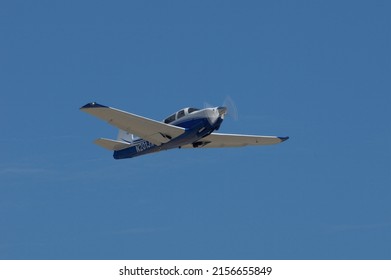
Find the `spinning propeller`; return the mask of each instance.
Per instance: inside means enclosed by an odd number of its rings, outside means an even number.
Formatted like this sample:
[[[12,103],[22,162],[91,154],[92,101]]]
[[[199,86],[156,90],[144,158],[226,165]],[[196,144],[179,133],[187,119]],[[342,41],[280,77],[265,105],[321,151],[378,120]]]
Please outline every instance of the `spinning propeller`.
[[[218,119],[216,118],[220,117],[224,119],[225,115],[227,115],[231,117],[236,121],[238,120],[238,112],[235,104],[233,100],[228,95],[223,102],[223,106],[215,107],[206,102],[204,104],[204,109],[209,109],[206,112],[207,116],[211,123],[213,123]]]

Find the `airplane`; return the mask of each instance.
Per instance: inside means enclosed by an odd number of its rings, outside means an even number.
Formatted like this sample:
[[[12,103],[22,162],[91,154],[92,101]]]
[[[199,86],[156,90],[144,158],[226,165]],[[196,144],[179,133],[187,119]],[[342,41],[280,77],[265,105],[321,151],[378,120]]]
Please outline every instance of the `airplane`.
[[[289,137],[232,134],[216,133],[222,123],[227,112],[227,107],[222,106],[199,109],[189,107],[182,109],[166,118],[161,122],[106,106],[93,102],[87,104],[80,108],[81,111],[85,112],[105,121],[119,129],[117,140],[102,138],[95,140],[94,143],[113,152],[114,159],[122,159],[134,157],[176,148],[211,148],[236,147],[278,144],[289,139]]]

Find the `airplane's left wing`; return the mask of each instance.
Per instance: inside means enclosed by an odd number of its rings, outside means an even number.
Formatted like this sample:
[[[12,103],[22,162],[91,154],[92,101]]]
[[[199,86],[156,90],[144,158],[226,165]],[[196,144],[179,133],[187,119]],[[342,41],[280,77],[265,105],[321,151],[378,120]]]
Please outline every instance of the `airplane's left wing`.
[[[268,145],[277,144],[287,140],[289,137],[264,136],[253,135],[231,134],[213,133],[201,139],[197,142],[190,145],[183,146],[183,148],[201,147],[206,148],[211,148],[234,147],[240,147],[252,145]]]
[[[83,111],[108,122],[110,124],[120,129],[136,135],[158,146],[169,141],[174,138],[184,133],[185,129],[150,119],[113,108],[101,105],[94,102],[86,105],[80,108]]]

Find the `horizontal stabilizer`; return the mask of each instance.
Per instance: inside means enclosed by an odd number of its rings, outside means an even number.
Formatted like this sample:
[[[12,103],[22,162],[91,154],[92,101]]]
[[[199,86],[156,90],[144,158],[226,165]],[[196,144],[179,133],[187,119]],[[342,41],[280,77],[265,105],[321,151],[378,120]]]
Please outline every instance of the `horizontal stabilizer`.
[[[95,139],[94,143],[106,149],[113,151],[117,151],[122,150],[131,146],[129,143],[121,141],[108,139],[102,138],[100,138],[96,140]]]

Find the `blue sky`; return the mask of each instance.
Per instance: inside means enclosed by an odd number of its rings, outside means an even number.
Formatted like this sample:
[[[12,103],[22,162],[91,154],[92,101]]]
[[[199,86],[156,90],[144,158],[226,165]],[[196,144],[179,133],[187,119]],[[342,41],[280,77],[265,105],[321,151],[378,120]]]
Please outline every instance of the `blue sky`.
[[[390,149],[391,41],[390,1],[1,1],[0,6],[0,90],[1,94],[0,221],[0,259],[391,259],[391,153]],[[202,107],[205,102],[220,106],[227,95],[235,101],[239,114],[238,121],[226,118],[220,132],[288,136],[290,140],[280,145],[234,149],[174,150],[127,160],[114,161],[110,152],[91,144],[96,137],[116,137],[116,129],[78,110],[83,104],[93,101],[159,120],[184,107]]]

